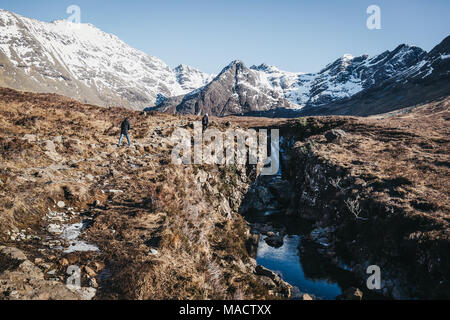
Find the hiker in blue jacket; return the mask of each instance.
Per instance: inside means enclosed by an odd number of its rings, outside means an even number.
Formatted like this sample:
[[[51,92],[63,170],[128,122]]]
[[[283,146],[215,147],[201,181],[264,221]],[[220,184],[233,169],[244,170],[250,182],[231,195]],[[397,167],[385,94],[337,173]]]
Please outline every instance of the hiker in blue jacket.
[[[128,118],[124,118],[126,119],[121,123],[121,132],[119,140],[118,147],[120,147],[124,136],[126,136],[128,143],[129,146],[131,146],[131,143],[129,135],[130,125],[129,119]]]

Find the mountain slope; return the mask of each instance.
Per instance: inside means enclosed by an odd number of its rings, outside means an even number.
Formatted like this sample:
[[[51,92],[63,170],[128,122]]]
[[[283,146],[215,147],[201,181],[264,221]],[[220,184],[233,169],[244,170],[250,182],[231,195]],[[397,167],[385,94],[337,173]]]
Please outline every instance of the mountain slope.
[[[357,93],[373,86],[381,83],[394,76],[407,70],[421,61],[427,53],[418,47],[404,45],[400,45],[393,51],[387,51],[379,55],[372,57],[365,55],[354,57],[350,55],[346,55],[329,64],[318,73],[306,74],[294,74],[282,71],[274,72],[275,67],[265,67],[264,65],[251,68],[260,72],[270,79],[271,84],[281,92],[292,102],[308,107],[313,107],[327,104],[336,101],[350,97]]]
[[[171,69],[161,60],[130,47],[114,35],[105,33],[90,24],[77,25],[63,20],[47,23],[27,18],[0,9],[0,85],[23,90],[60,93],[80,100],[105,106],[118,105],[137,109],[153,105],[159,94],[166,96],[179,95],[195,89],[198,79],[209,77],[196,69],[192,80],[189,73],[184,73],[181,84],[177,78],[181,73]]]

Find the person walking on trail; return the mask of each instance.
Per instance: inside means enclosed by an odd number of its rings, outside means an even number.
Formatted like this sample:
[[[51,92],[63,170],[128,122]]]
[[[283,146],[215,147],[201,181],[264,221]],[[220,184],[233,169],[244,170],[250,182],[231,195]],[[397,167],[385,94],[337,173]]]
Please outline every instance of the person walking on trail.
[[[119,140],[118,147],[120,147],[124,136],[126,136],[128,143],[129,146],[131,146],[131,143],[129,135],[130,125],[129,119],[127,118],[125,118],[121,124],[121,132]]]
[[[204,132],[207,128],[209,123],[209,117],[207,113],[203,116],[202,121],[203,130]]]

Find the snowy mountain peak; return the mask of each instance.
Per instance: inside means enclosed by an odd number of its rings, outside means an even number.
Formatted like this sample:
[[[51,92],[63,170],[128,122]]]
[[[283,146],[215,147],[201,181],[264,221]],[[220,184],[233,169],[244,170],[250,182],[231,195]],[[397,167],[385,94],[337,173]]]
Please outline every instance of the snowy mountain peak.
[[[258,71],[262,71],[268,73],[277,73],[281,72],[277,67],[264,63],[259,65],[258,66],[254,65],[250,67],[250,69]]]
[[[2,85],[22,90],[60,93],[87,102],[103,105],[120,105],[133,108],[141,108],[153,105],[159,94],[168,97],[186,93],[207,83],[211,76],[190,68],[180,78],[180,73],[172,70],[162,60],[130,47],[114,35],[106,33],[91,24],[81,24],[74,27],[73,23],[63,20],[58,20],[50,23],[33,20],[5,10],[0,10],[0,64],[3,66],[0,71]]]
[[[216,76],[214,75],[205,73],[193,67],[183,64],[181,64],[172,70],[175,73],[177,81],[181,86],[184,91],[189,92],[197,89],[204,86],[211,81]]]

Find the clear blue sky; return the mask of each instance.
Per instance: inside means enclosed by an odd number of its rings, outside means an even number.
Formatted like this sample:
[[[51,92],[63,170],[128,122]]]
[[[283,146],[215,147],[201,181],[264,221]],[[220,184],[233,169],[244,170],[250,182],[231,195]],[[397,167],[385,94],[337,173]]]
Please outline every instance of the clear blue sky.
[[[123,1],[115,0],[0,0],[0,7],[25,16],[45,21],[67,18],[66,8],[73,3],[81,8],[81,18],[83,23],[92,23],[104,31],[114,34],[132,46],[160,58],[172,67],[182,63],[188,64],[210,73],[217,73],[232,60],[241,59],[248,65],[267,63],[289,71],[313,72],[346,53],[357,55],[366,53],[371,55],[395,48],[398,44],[405,43],[419,46],[428,51],[450,33],[450,0],[444,0],[309,0],[127,0]],[[368,30],[366,26],[366,8],[373,3],[381,7],[382,30]]]

